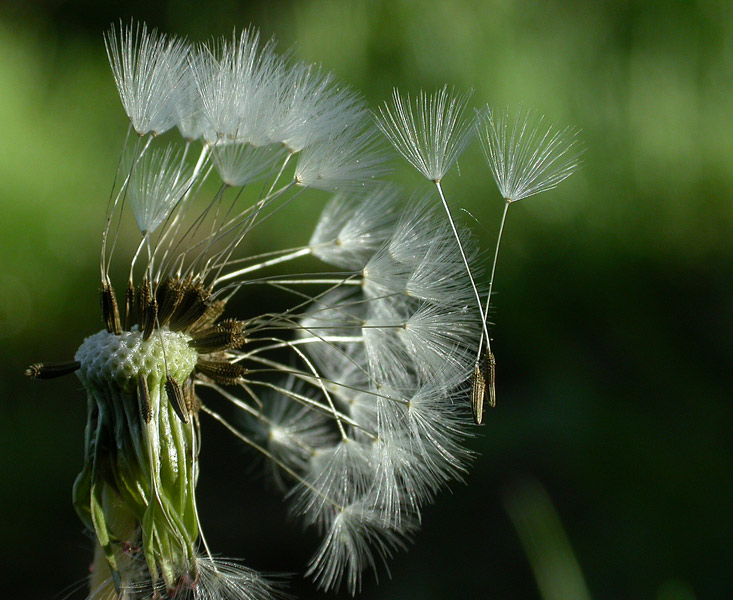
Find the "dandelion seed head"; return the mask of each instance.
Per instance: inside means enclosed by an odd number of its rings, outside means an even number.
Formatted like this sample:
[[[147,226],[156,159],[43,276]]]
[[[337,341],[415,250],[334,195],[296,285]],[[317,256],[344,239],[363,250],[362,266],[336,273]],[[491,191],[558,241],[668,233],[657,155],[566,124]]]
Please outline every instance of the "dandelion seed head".
[[[202,532],[196,497],[200,470],[201,420],[209,418],[248,447],[285,495],[293,515],[321,536],[321,544],[307,570],[321,588],[358,592],[364,570],[374,569],[407,543],[418,526],[423,505],[464,473],[472,454],[463,447],[469,417],[466,380],[473,371],[483,323],[467,264],[480,256],[469,235],[449,225],[434,198],[425,195],[408,198],[399,188],[376,181],[386,170],[375,127],[361,97],[318,66],[298,62],[250,29],[208,44],[191,45],[133,24],[107,35],[108,54],[124,108],[135,130],[148,138],[131,142],[108,204],[100,263],[103,330],[85,338],[73,361],[33,365],[28,373],[40,379],[76,372],[87,390],[88,407],[84,465],[74,487],[75,508],[98,545],[96,564],[111,575],[107,582],[94,579],[91,598],[103,598],[117,586],[125,597],[264,600],[277,597],[277,587],[240,564],[212,558]],[[414,103],[395,92],[392,106],[384,107],[377,122],[398,149],[426,178],[439,183],[467,145],[475,129],[464,115],[467,98],[444,88],[432,95],[421,94]],[[311,235],[299,240],[297,227],[285,235],[295,246],[249,255],[243,251],[250,232],[294,202],[307,202],[310,188],[333,193]],[[263,295],[275,288],[293,301],[287,308],[229,316],[229,301],[245,287]],[[110,272],[129,249],[128,277],[118,298]],[[139,236],[135,251],[126,247],[126,210],[132,211]],[[176,126],[184,147],[163,146],[157,134]],[[300,261],[309,256],[320,260],[317,274]],[[206,184],[213,179],[219,190],[211,196]]]

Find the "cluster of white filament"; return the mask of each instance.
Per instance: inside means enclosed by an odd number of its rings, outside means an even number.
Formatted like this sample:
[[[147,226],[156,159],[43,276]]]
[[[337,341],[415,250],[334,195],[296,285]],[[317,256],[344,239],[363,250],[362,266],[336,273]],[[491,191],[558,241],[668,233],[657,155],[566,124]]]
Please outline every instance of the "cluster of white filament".
[[[261,454],[291,501],[293,513],[318,529],[323,539],[308,570],[323,588],[334,589],[344,583],[352,594],[360,589],[361,574],[402,546],[419,524],[421,507],[449,482],[461,476],[470,453],[461,445],[469,422],[466,384],[488,332],[480,298],[488,291],[475,283],[476,248],[454,222],[439,183],[480,127],[487,128],[486,156],[507,202],[553,187],[572,172],[578,162],[564,135],[537,138],[486,111],[477,122],[463,117],[467,97],[453,97],[445,87],[434,96],[420,95],[414,109],[395,92],[394,105],[383,108],[378,124],[402,154],[437,187],[448,219],[430,195],[403,203],[399,189],[373,181],[384,171],[371,115],[357,94],[336,84],[329,73],[274,52],[274,43],[262,44],[253,30],[207,45],[195,45],[132,25],[111,30],[106,41],[115,81],[137,141],[126,143],[126,156],[108,210],[101,260],[103,282],[109,280],[109,267],[116,242],[109,243],[118,212],[129,204],[142,238],[130,266],[130,282],[140,256],[144,256],[143,277],[154,283],[169,277],[190,278],[212,290],[212,298],[227,299],[244,285],[272,286],[292,294],[296,303],[288,311],[243,318],[248,342],[239,350],[227,350],[227,360],[245,366],[245,373],[233,388],[199,377],[194,385],[214,389],[245,416],[232,422],[204,402],[200,409]],[[307,244],[254,257],[236,257],[234,251],[251,230],[299,196],[306,187],[335,192]],[[275,593],[250,569],[201,557],[201,580],[186,593],[197,599],[266,598]],[[339,271],[285,276],[267,269],[310,255]],[[176,126],[185,142],[182,150],[159,145],[162,134]],[[219,176],[219,189],[209,201],[201,201],[203,183]],[[262,190],[254,201],[242,191],[256,181]],[[188,157],[194,143],[202,144],[198,159]],[[133,597],[146,585],[142,580],[127,592]],[[541,146],[534,155],[526,142]]]
[[[577,170],[583,150],[578,139],[578,131],[570,126],[560,130],[552,126],[545,126],[543,115],[527,109],[520,109],[514,113],[508,108],[500,112],[487,105],[472,118],[466,117],[466,107],[469,95],[456,96],[445,86],[430,96],[422,92],[413,103],[408,95],[403,97],[395,88],[392,103],[381,107],[377,124],[404,158],[421,174],[435,185],[458,244],[462,246],[441,182],[474,137],[478,136],[487,163],[505,203],[496,244],[485,307],[481,310],[483,330],[477,354],[477,365],[482,360],[481,353],[484,347],[491,353],[490,340],[487,323],[496,266],[509,205],[513,202],[553,189]],[[471,281],[476,301],[480,309],[482,305],[468,259],[464,254],[464,265]]]

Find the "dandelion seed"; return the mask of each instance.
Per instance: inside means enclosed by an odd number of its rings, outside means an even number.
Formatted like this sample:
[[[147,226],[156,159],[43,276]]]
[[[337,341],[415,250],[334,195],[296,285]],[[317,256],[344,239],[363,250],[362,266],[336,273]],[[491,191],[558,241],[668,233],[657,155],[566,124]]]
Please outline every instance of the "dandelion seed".
[[[218,558],[213,559],[205,556],[195,558],[196,570],[196,578],[182,577],[170,589],[159,581],[153,581],[145,569],[144,562],[134,556],[126,572],[126,576],[120,583],[118,592],[111,577],[101,580],[87,600],[116,600],[120,598],[149,598],[161,600],[277,600],[289,597],[283,593],[282,582],[266,580],[256,572],[230,560]]]
[[[357,93],[347,87],[336,84],[331,74],[322,71],[318,66],[297,63],[289,70],[287,79],[282,86],[285,93],[281,94],[279,106],[280,116],[274,127],[280,132],[275,136],[292,153],[298,153],[309,144],[313,144],[349,129],[354,123],[358,123],[367,118],[368,112],[362,99]]]
[[[259,33],[255,30],[243,30],[238,37],[234,34],[231,41],[221,40],[217,46],[199,46],[191,56],[189,63],[200,98],[204,114],[217,138],[206,140],[211,144],[220,139],[264,145],[270,141],[261,139],[268,126],[264,122],[283,74],[284,64],[274,52],[274,41],[260,45]]]
[[[344,579],[348,590],[353,595],[360,590],[360,574],[365,564],[374,569],[378,559],[387,560],[395,550],[404,548],[409,535],[415,528],[414,524],[403,524],[401,531],[396,531],[384,524],[378,511],[362,503],[356,503],[344,508],[335,516],[322,545],[310,565],[309,574],[314,576],[320,587],[326,590],[338,589]]]
[[[176,125],[183,139],[190,143],[201,139],[216,140],[216,135],[212,130],[212,126],[205,114],[202,99],[196,84],[195,72],[200,69],[201,55],[189,49],[188,59],[183,68],[185,72],[181,75],[183,82],[179,93],[175,95],[174,110]]]
[[[383,185],[370,190],[368,195],[352,197],[340,194],[335,196],[324,211],[309,243],[314,255],[329,264],[348,269],[361,269],[367,261],[384,243],[394,225],[396,214],[395,206],[399,196],[399,190],[395,187]]]
[[[478,426],[484,423],[484,413],[487,393],[489,400],[489,407],[496,407],[495,388],[495,358],[492,352],[487,351],[484,357],[475,363],[472,379],[472,387],[471,404],[474,421]]]
[[[489,392],[489,405],[493,407],[496,403],[495,382],[495,357],[491,350],[489,334],[486,328],[498,257],[509,206],[513,202],[555,188],[578,168],[582,151],[576,130],[570,127],[560,130],[543,124],[543,116],[530,110],[519,110],[513,118],[508,108],[501,114],[488,107],[480,118],[477,126],[484,155],[505,203],[499,229],[489,282],[489,289],[482,315],[485,330],[479,345],[474,373],[474,383],[472,404],[475,423],[481,424],[486,392]],[[482,356],[484,344],[487,352]]]
[[[394,89],[392,106],[381,107],[377,124],[405,159],[424,176],[435,184],[451,228],[473,291],[473,300],[480,309],[482,304],[471,266],[441,184],[442,179],[468,145],[474,134],[474,122],[465,118],[464,114],[469,95],[456,96],[445,86],[430,97],[421,91],[413,109],[409,96],[404,99]],[[484,322],[484,337],[488,340],[488,330]]]

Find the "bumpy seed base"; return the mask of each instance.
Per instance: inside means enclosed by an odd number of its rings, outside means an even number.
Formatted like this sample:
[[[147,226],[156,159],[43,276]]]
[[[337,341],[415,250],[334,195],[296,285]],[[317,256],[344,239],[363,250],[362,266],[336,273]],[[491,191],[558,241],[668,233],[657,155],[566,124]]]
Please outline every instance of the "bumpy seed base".
[[[74,358],[82,364],[77,374],[85,385],[108,387],[111,383],[125,391],[133,391],[140,376],[145,377],[149,383],[164,380],[167,371],[176,381],[182,384],[192,373],[197,361],[198,353],[188,345],[192,337],[184,333],[171,331],[164,327],[153,334],[147,341],[143,341],[143,334],[139,331],[126,331],[118,335],[103,330],[85,339]]]

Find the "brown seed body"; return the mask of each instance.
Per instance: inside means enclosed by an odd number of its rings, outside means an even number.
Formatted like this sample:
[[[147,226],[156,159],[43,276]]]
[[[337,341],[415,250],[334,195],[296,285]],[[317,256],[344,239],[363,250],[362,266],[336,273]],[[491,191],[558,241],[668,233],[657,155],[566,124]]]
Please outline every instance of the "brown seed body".
[[[472,386],[471,403],[474,422],[476,424],[483,424],[484,414],[484,408],[486,388],[486,381],[483,370],[478,362],[476,363],[472,377]]]
[[[183,392],[179,384],[168,374],[166,377],[165,387],[168,398],[175,412],[182,422],[187,423],[188,421],[188,411]]]
[[[170,277],[161,283],[156,290],[156,297],[159,309],[158,318],[160,327],[166,325],[180,303],[184,293],[184,285],[176,278]]]
[[[142,376],[138,377],[137,396],[141,419],[146,423],[149,423],[152,417],[152,410],[150,402],[149,391],[146,378]]]
[[[242,365],[222,360],[207,360],[199,359],[196,365],[196,371],[201,374],[223,385],[237,385],[246,372],[246,370]]]
[[[104,323],[108,332],[116,334],[120,334],[122,330],[119,310],[114,290],[109,283],[105,283],[101,292],[101,304]]]
[[[36,379],[50,379],[63,376],[74,372],[80,368],[80,361],[65,361],[61,362],[35,363],[29,366],[25,372],[26,376]]]
[[[204,354],[221,352],[226,350],[239,348],[245,343],[246,339],[244,332],[244,323],[235,319],[229,319],[210,327],[193,333],[191,342],[189,342],[189,346]]]
[[[477,424],[483,424],[484,420],[484,412],[486,401],[486,396],[488,391],[488,403],[491,408],[496,407],[495,378],[495,358],[493,352],[487,352],[480,361],[476,363],[472,377],[472,387],[471,402],[474,421]]]

